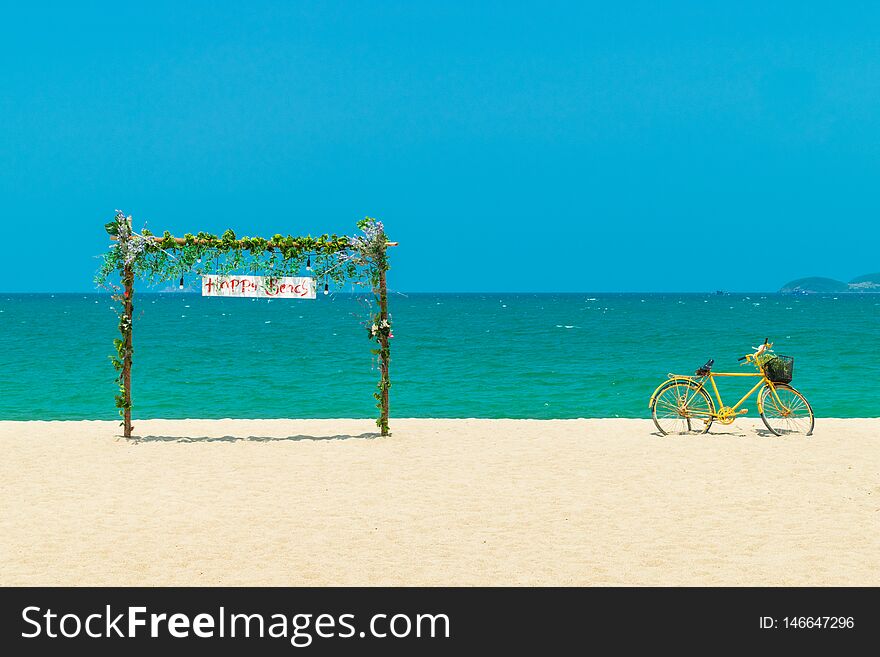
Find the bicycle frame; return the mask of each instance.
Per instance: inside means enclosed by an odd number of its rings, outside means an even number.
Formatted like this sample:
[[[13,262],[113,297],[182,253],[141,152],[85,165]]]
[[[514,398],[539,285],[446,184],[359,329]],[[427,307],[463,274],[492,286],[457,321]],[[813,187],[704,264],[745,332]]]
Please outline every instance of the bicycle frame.
[[[757,391],[764,385],[768,386],[778,404],[783,404],[776,391],[776,387],[771,380],[767,378],[763,371],[756,372],[711,372],[707,375],[701,376],[670,375],[669,379],[658,387],[651,396],[649,407],[653,402],[659,391],[671,381],[686,381],[697,384],[694,395],[705,388],[706,378],[710,381],[712,390],[717,401],[717,408],[710,415],[716,419],[720,419],[721,415],[718,411],[725,409],[728,413],[735,412]],[[715,381],[715,377],[751,377],[760,379],[733,407],[725,407],[719,390]],[[758,402],[758,409],[759,413],[763,412],[762,403],[759,395]]]
[[[780,401],[776,392],[773,384],[762,372],[746,373],[710,373],[707,377],[710,381],[716,398],[718,402],[718,410],[725,408],[717,385],[715,381],[715,377],[757,377],[761,379],[734,405],[730,407],[732,411],[736,411],[758,390],[764,385],[768,385],[777,401]],[[758,407],[759,413],[763,411],[760,396],[758,399]],[[718,413],[713,413],[713,417],[718,417]],[[701,382],[700,387],[704,385]]]

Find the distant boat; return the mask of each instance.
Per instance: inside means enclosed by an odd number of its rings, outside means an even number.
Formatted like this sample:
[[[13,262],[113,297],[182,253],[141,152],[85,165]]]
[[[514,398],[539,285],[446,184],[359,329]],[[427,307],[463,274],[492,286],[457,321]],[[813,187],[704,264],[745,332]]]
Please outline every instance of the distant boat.
[[[717,290],[716,293],[716,295],[721,296],[726,294],[726,292],[722,290]]]

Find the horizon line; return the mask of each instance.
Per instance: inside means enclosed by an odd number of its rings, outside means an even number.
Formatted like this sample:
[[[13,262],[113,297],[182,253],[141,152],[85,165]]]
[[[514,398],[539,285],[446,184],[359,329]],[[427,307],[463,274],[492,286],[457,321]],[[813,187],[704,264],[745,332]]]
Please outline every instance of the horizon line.
[[[484,290],[480,291],[455,291],[423,290],[415,291],[389,290],[390,294],[404,295],[455,294],[463,295],[500,294],[535,295],[568,294],[574,295],[595,294],[630,294],[634,295],[647,294],[694,294],[716,296],[722,296],[734,294],[775,294],[795,296],[834,294],[851,294],[855,296],[862,294],[880,294],[880,292],[863,291],[853,292],[846,291],[840,292],[812,292],[808,293],[786,292],[779,290],[756,290],[717,290],[713,291],[705,290],[664,290],[654,291],[638,290],[634,291],[626,290],[607,290],[561,291],[556,290],[530,291],[517,290],[513,291]],[[95,290],[91,291],[35,291],[0,291],[0,295],[52,295],[56,294],[71,295],[105,295],[110,296],[112,292]],[[199,288],[185,290],[160,290],[138,291],[138,295],[201,295]],[[334,291],[332,295],[347,295],[358,296],[368,292],[344,291]]]

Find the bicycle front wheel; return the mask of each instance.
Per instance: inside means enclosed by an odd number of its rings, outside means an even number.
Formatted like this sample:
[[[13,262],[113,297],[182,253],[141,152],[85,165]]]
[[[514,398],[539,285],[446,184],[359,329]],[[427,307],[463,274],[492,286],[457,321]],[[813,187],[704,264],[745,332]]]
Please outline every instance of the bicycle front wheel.
[[[814,427],[814,415],[810,405],[802,394],[787,384],[774,384],[773,389],[768,385],[763,388],[759,398],[762,419],[767,427],[774,435],[781,436],[791,434],[798,434],[811,435]]]
[[[651,407],[654,424],[662,434],[702,434],[707,433],[713,421],[714,407],[711,399],[704,389],[696,383],[689,381],[671,381],[658,391]]]

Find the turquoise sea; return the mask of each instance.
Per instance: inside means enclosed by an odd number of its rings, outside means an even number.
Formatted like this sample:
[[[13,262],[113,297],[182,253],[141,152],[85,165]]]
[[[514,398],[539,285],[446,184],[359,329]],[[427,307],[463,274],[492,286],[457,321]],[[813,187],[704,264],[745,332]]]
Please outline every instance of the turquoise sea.
[[[392,417],[576,418],[581,417],[648,417],[647,399],[668,372],[689,373],[712,357],[718,371],[740,371],[736,359],[767,336],[776,342],[776,351],[795,357],[795,384],[813,404],[817,417],[880,417],[880,295],[800,296],[737,293],[722,296],[699,294],[396,294],[390,297],[395,336],[392,342]],[[364,309],[354,296],[339,294],[308,301],[203,298],[194,293],[137,294],[136,303],[134,386],[134,418],[183,418],[372,417],[376,376],[363,319]],[[116,332],[116,318],[107,294],[0,295],[0,419],[114,419],[115,374],[108,358]],[[725,402],[736,402],[746,385],[736,380],[723,380]]]

